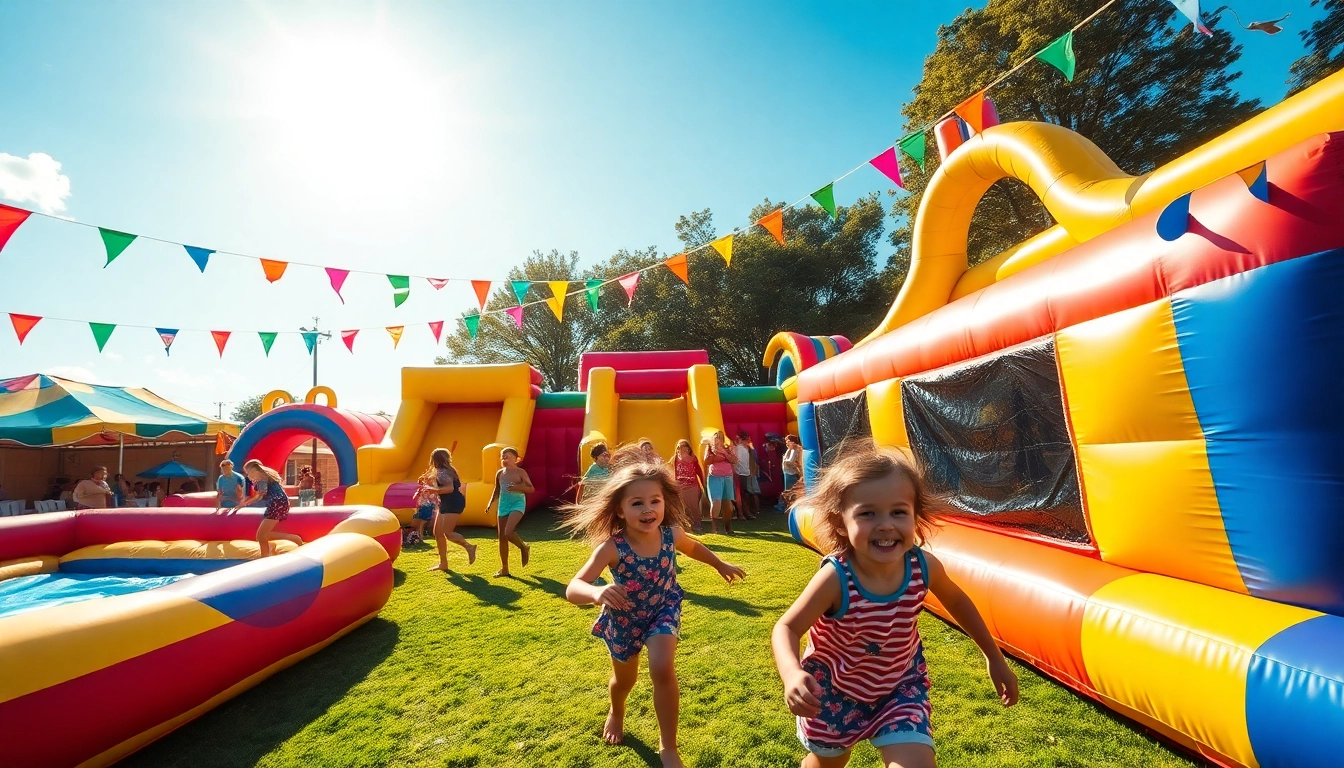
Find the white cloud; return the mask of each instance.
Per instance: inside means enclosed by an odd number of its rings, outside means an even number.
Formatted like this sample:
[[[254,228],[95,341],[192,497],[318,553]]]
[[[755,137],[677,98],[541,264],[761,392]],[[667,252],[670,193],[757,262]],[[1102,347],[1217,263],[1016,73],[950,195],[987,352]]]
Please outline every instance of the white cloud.
[[[86,368],[78,366],[72,366],[62,365],[60,366],[54,366],[43,370],[42,373],[51,376],[69,379],[90,384],[102,384],[100,380],[93,372]]]
[[[31,153],[26,159],[0,152],[0,196],[20,204],[33,203],[45,213],[54,214],[65,210],[65,201],[70,195],[70,178],[61,172],[61,163],[46,153]]]

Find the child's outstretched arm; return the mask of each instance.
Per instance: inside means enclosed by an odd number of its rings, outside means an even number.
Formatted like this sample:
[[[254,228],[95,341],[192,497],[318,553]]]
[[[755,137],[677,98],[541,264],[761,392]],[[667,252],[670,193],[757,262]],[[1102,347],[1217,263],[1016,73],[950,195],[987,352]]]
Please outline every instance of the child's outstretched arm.
[[[824,565],[814,576],[801,594],[775,625],[772,634],[772,649],[777,669],[783,683],[786,702],[789,709],[794,715],[811,718],[820,714],[821,704],[817,697],[821,690],[815,679],[801,667],[799,647],[802,635],[826,612],[838,610],[841,600],[839,575],[834,568]]]
[[[239,509],[248,505],[261,498],[262,494],[254,488],[255,489],[227,513],[228,514],[236,513]]]
[[[596,549],[582,568],[571,580],[566,589],[566,599],[577,605],[598,604],[620,610],[627,610],[633,606],[623,587],[613,584],[598,587],[592,583],[605,569],[616,565],[617,550],[611,541],[607,541]]]
[[[986,658],[990,677],[1004,706],[1012,706],[1018,700],[1018,681],[995,642],[974,603],[948,575],[941,563],[931,554],[925,552],[928,569],[928,580],[929,588],[956,622],[978,646]]]
[[[746,578],[745,571],[740,567],[724,562],[715,554],[699,541],[688,535],[680,528],[672,528],[675,546],[678,551],[694,559],[712,566],[729,583]]]

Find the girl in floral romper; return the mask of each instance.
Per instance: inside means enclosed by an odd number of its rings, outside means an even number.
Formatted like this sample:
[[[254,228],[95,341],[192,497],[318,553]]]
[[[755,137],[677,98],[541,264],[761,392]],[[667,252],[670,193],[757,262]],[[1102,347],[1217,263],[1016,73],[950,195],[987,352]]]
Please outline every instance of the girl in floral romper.
[[[728,583],[746,576],[741,568],[724,562],[683,530],[687,522],[678,482],[666,465],[636,458],[618,467],[593,495],[567,510],[564,527],[596,549],[568,586],[565,597],[577,605],[597,604],[603,606],[591,632],[606,642],[614,670],[609,683],[610,709],[602,736],[611,745],[622,741],[626,700],[637,679],[640,650],[647,646],[654,693],[654,705],[660,729],[660,758],[664,767],[683,766],[676,742],[679,700],[674,660],[679,634],[682,594],[676,578],[675,559],[678,552],[713,566]],[[611,571],[612,583],[601,587],[592,584],[607,568]]]
[[[929,683],[917,621],[930,590],[984,653],[995,692],[1005,707],[1017,702],[1017,681],[969,597],[950,579],[938,559],[920,548],[934,523],[920,471],[901,454],[867,444],[841,457],[825,472],[816,492],[805,501],[812,509],[813,538],[826,556],[819,571],[773,629],[772,647],[789,709],[797,718],[798,736],[807,753],[803,768],[840,768],[848,764],[851,747],[865,739],[877,747],[887,768],[931,768],[936,764],[930,722]],[[807,648],[800,661],[799,642],[807,632]]]

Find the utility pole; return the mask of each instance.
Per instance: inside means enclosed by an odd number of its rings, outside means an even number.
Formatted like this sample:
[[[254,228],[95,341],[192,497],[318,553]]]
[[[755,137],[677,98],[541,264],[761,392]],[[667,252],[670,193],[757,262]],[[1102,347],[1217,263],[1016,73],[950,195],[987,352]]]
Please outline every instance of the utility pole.
[[[226,404],[224,401],[215,401],[214,403],[217,407],[217,420],[223,421],[222,410],[223,406]]]
[[[300,327],[301,332],[314,334],[314,342],[312,351],[313,365],[313,380],[312,387],[318,387],[318,347],[325,338],[329,340],[333,335],[329,332],[321,332],[319,324],[319,318],[314,316],[312,328]],[[311,466],[315,479],[317,474],[317,439],[312,439]],[[314,491],[318,490],[315,483]]]

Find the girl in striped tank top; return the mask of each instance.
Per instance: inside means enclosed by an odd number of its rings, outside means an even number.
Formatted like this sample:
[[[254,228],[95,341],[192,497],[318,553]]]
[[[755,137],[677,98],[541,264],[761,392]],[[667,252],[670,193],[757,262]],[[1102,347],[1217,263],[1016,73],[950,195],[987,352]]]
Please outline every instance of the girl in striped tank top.
[[[919,470],[900,453],[868,444],[841,457],[825,473],[815,493],[805,502],[813,506],[813,538],[827,555],[818,573],[775,626],[771,642],[788,707],[797,717],[799,739],[808,751],[803,768],[837,768],[847,765],[851,748],[865,738],[878,748],[887,768],[924,768],[936,765],[930,723],[929,682],[917,625],[926,594],[931,591],[985,654],[992,683],[1004,707],[1017,700],[1017,681],[971,600],[948,576],[938,560],[918,547],[932,530],[933,519]],[[798,643],[805,632],[809,638],[800,661]]]

